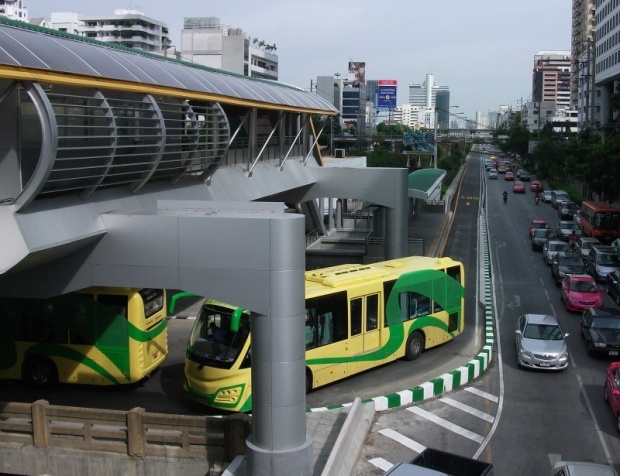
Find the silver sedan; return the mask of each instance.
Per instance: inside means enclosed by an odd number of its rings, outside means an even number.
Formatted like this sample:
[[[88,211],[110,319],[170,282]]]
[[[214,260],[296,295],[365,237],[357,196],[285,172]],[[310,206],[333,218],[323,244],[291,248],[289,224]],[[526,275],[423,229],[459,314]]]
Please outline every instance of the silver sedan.
[[[517,321],[515,331],[515,341],[518,365],[525,367],[546,370],[564,370],[568,365],[568,357],[569,353],[566,341],[567,334],[563,332],[557,319],[553,315],[533,314],[524,314]]]

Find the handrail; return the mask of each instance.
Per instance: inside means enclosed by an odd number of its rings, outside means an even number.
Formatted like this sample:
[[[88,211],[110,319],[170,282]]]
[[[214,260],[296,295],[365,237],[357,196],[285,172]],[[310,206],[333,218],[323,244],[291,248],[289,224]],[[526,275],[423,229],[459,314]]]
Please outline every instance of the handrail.
[[[38,448],[66,448],[88,451],[104,451],[138,457],[155,456],[208,459],[218,461],[231,461],[237,456],[230,448],[244,448],[245,441],[251,432],[251,416],[240,414],[225,418],[203,416],[175,415],[147,412],[140,407],[127,411],[50,405],[46,400],[39,400],[33,403],[0,402],[0,442],[32,445]]]

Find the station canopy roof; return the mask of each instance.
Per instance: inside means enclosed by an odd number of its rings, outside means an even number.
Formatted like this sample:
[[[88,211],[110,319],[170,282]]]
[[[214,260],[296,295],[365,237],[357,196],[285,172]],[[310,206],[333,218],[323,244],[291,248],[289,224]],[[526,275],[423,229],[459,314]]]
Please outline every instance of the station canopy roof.
[[[216,96],[213,100],[225,103],[261,103],[281,106],[313,113],[324,113],[333,114],[338,111],[325,99],[296,87],[272,81],[253,78],[200,65],[97,41],[0,17],[0,77],[7,77],[9,68],[27,69],[48,73],[75,75],[135,83],[141,87],[155,87],[161,95],[162,89],[171,88]]]
[[[443,169],[431,168],[421,169],[411,173],[408,176],[408,196],[412,198],[417,198],[427,200],[437,188],[441,187],[441,184],[447,172]]]

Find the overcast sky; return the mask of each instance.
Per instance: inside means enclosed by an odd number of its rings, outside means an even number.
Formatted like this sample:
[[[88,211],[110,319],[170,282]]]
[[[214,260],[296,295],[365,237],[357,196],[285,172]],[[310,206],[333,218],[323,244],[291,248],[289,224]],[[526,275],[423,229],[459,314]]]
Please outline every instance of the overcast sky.
[[[355,1],[337,0],[230,0],[226,1],[174,0],[103,1],[87,0],[26,0],[30,18],[43,17],[49,20],[52,12],[77,12],[83,14],[112,14],[115,9],[132,8],[168,25],[172,42],[180,50],[181,31],[185,17],[218,17],[222,25],[242,29],[246,35],[276,46],[279,60],[279,81],[308,89],[315,77],[346,73],[349,61],[366,62],[366,79],[394,79],[398,81],[398,105],[408,102],[408,84],[423,82],[427,73],[434,74],[436,84],[450,87],[452,105],[458,105],[468,118],[475,119],[475,111],[498,110],[500,105],[518,106],[531,98],[533,56],[541,50],[570,50],[571,16],[571,0],[359,0]]]

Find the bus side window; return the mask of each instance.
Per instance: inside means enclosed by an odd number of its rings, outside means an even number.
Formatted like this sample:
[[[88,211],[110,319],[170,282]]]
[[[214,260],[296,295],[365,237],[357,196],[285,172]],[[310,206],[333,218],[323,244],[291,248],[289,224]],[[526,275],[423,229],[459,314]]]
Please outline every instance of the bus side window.
[[[379,297],[377,294],[366,296],[367,317],[366,320],[366,331],[375,330],[378,328],[379,310]]]
[[[351,336],[359,335],[362,330],[362,298],[357,298],[350,301],[350,309],[351,331]]]
[[[400,292],[399,295],[399,306],[402,322],[406,321],[410,319],[409,302],[409,292]]]
[[[431,303],[430,298],[421,294],[412,292],[410,295],[410,314],[411,318],[415,318],[425,316],[430,314],[431,307]]]
[[[310,310],[306,309],[305,326],[305,348],[307,349],[316,348],[317,325],[317,321],[315,317],[315,309]]]
[[[71,344],[86,345],[90,345],[94,344],[94,326],[93,303],[92,295],[81,295],[75,294],[74,308],[70,320],[70,340]]]

